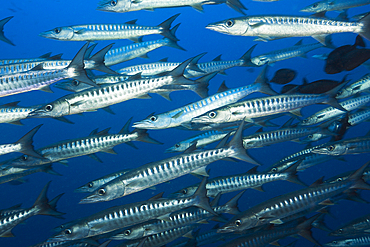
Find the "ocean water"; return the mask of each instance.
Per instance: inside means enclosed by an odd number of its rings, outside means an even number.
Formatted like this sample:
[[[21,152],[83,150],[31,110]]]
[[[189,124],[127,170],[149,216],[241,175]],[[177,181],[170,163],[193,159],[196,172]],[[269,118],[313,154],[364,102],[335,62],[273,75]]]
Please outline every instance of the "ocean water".
[[[205,28],[208,23],[242,15],[226,5],[205,5],[203,14],[189,7],[161,9],[123,13],[113,13],[97,11],[98,0],[12,1],[2,1],[0,12],[0,19],[10,16],[15,16],[4,27],[5,34],[16,46],[0,42],[0,59],[11,58],[33,58],[51,51],[54,55],[63,52],[63,58],[72,59],[84,42],[57,41],[40,37],[39,33],[56,27],[89,23],[122,23],[138,18],[137,24],[146,25],[157,25],[174,14],[181,13],[173,25],[181,23],[176,35],[180,39],[179,44],[188,51],[184,51],[168,47],[163,47],[148,53],[149,59],[138,58],[110,67],[116,69],[136,64],[154,62],[166,57],[169,61],[180,62],[204,52],[208,52],[199,62],[210,61],[221,54],[223,60],[234,60],[242,56],[255,42],[253,37],[242,37],[225,35]],[[23,207],[31,207],[44,185],[51,180],[48,197],[53,198],[61,193],[65,193],[58,203],[57,210],[65,213],[65,221],[47,216],[35,216],[13,229],[14,238],[0,238],[0,247],[17,247],[30,246],[47,239],[52,235],[51,229],[69,221],[93,214],[109,207],[147,199],[165,190],[165,196],[182,188],[197,183],[199,179],[188,175],[157,186],[156,190],[145,190],[113,201],[90,204],[77,204],[86,195],[72,192],[78,187],[101,176],[126,168],[133,168],[176,155],[169,153],[163,153],[165,149],[198,132],[174,129],[148,131],[151,137],[165,144],[158,145],[136,142],[137,150],[123,144],[114,148],[118,154],[97,153],[103,164],[86,156],[70,159],[67,167],[57,163],[52,166],[61,176],[39,173],[27,177],[27,182],[17,186],[6,184],[0,184],[0,209],[10,207],[21,202]],[[100,110],[79,115],[66,116],[75,124],[69,124],[48,118],[23,120],[24,126],[0,124],[1,143],[10,143],[17,140],[32,128],[40,124],[44,124],[34,138],[35,149],[63,140],[86,136],[95,128],[101,130],[110,127],[112,133],[118,132],[131,116],[135,122],[141,120],[153,112],[161,113],[201,99],[195,93],[188,91],[171,93],[172,102],[168,101],[157,95],[152,95],[151,99],[135,99],[111,106],[116,115]],[[341,81],[346,74],[352,82],[369,72],[363,65],[351,71],[328,76],[324,71],[324,61],[315,59],[311,55],[329,53],[331,49],[321,48],[308,53],[307,58],[295,58],[279,62],[269,68],[268,77],[272,78],[274,72],[282,68],[295,69],[299,73],[293,83],[300,84],[304,77],[311,81],[322,79],[331,79]],[[346,162],[335,160],[318,165],[299,173],[300,179],[309,185],[324,175],[327,178],[359,167],[369,161],[369,154],[345,156]],[[281,14],[308,15],[298,11],[315,1],[309,0],[283,0],[275,2],[259,2],[240,0],[249,9],[245,12],[249,15]],[[284,181],[280,181],[264,185],[265,192],[247,190],[239,202],[239,207],[241,211],[275,196],[303,188],[301,186]],[[252,83],[262,68],[256,68],[236,67],[226,71],[227,75],[218,75],[210,81],[209,93],[213,95],[224,80],[230,89]],[[249,154],[263,164],[258,170],[262,171],[285,156],[303,149],[304,145],[291,142],[287,142],[262,148],[249,150]],[[330,210],[334,218],[326,215],[325,222],[330,228],[335,229],[340,225],[369,212],[369,205],[351,201],[341,201],[336,205],[332,206]],[[36,91],[0,98],[0,105],[20,100],[19,105],[28,106],[50,102],[69,93],[52,86],[53,94],[40,91]],[[209,165],[211,177],[245,172],[254,166],[241,162],[218,161]],[[302,38],[287,38],[268,42],[259,42],[253,53],[254,56],[271,51],[292,46]],[[345,33],[332,35],[334,45],[339,46],[354,43],[356,34]],[[350,129],[344,138],[364,136],[370,129],[369,123],[363,123]],[[96,51],[111,43],[116,47],[133,43],[128,40],[114,40],[112,41],[99,41]],[[334,239],[321,230],[313,229],[313,236],[322,244]],[[303,108],[304,118],[325,107],[325,105],[316,105]],[[348,10],[350,16],[370,11],[369,5]],[[313,246],[312,242],[300,237],[296,246]],[[237,193],[222,195],[221,204],[227,201]],[[283,117],[272,121],[280,125],[287,121],[289,117]],[[163,36],[157,35],[143,37],[144,41],[158,39]],[[245,135],[254,133],[259,127],[253,127],[244,131]],[[304,44],[317,42],[312,38],[308,37],[302,39]],[[362,197],[370,201],[369,191],[361,191]],[[20,154],[10,154],[0,158],[4,160],[18,156]],[[215,223],[201,226],[202,230],[210,229]],[[281,243],[290,243],[294,238],[281,239]],[[256,93],[248,98],[260,97],[264,95]],[[338,13],[331,12],[327,16],[335,17]],[[274,89],[279,90],[279,86],[273,85]]]

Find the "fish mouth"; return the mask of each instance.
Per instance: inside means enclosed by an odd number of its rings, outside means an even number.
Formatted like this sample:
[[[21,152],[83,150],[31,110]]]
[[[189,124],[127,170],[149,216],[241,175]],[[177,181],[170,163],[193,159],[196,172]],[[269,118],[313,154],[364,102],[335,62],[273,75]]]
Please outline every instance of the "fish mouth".
[[[78,188],[73,191],[76,193],[85,193],[89,191],[86,191],[86,189],[82,187]]]
[[[154,128],[150,121],[148,120],[144,120],[137,122],[133,123],[132,127],[134,128],[145,129],[150,129]]]
[[[42,108],[38,108],[40,109],[36,109],[30,112],[27,116],[28,117],[30,117],[41,116],[44,112]]]
[[[208,24],[205,28],[211,30],[220,32],[224,32],[224,28],[217,23],[212,23]]]
[[[233,228],[229,227],[225,226],[227,227],[223,226],[225,227],[217,229],[217,233],[230,233],[235,231]]]
[[[208,117],[206,116],[202,116],[194,118],[191,120],[191,123],[208,123],[210,122]]]
[[[86,204],[100,202],[105,201],[109,201],[105,199],[105,198],[98,194],[91,194],[80,200],[79,204]]]

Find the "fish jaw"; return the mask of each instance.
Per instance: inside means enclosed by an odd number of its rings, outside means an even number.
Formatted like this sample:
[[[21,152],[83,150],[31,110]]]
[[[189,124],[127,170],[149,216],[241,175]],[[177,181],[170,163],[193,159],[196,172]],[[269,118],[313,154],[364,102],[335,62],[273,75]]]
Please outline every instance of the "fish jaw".
[[[126,186],[122,183],[117,184],[116,179],[115,179],[105,184],[93,192],[89,195],[82,199],[79,203],[80,204],[97,203],[95,202],[109,201],[126,195]],[[116,178],[120,180],[120,177]]]
[[[171,127],[171,117],[164,115],[160,114],[162,115],[156,115],[158,116],[153,115],[141,121],[133,123],[133,127],[135,128],[142,129],[165,129]]]
[[[54,117],[59,117],[67,115],[69,115],[70,109],[68,102],[64,100],[58,101],[60,100],[58,100],[45,105],[40,107],[37,109],[33,111],[28,114],[29,117],[37,118]]]

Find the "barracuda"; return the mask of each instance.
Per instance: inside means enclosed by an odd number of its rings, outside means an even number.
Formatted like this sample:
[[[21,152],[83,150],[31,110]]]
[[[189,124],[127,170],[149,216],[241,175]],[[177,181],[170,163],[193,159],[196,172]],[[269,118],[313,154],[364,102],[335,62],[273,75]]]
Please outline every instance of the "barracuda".
[[[331,242],[324,244],[324,246],[333,247],[337,247],[346,246],[351,247],[351,246],[355,247],[364,246],[369,246],[370,242],[370,236],[364,235],[366,236],[362,236],[354,238],[342,239],[338,240],[334,240]]]
[[[48,31],[43,32],[39,34],[42,37],[58,40],[71,41],[89,41],[106,40],[125,39],[129,39],[137,43],[138,37],[147,35],[156,34],[160,34],[170,39],[177,41],[177,38],[173,36],[169,30],[172,23],[180,14],[176,14],[168,19],[157,26],[147,26],[137,25],[135,20],[127,22],[123,24],[92,24],[78,25],[59,27],[53,29]]]
[[[245,118],[249,121],[255,121],[252,119],[286,112],[292,112],[299,115],[296,111],[303,107],[314,104],[323,103],[331,105],[345,111],[333,97],[333,96],[338,90],[341,85],[339,86],[325,94],[290,94],[267,97],[247,100],[227,105],[216,110],[208,112],[198,117],[193,118],[191,121],[194,123],[201,123],[205,124],[216,123],[225,123],[239,121]]]
[[[357,33],[369,40],[370,39],[369,30],[370,15],[367,15],[357,22],[345,21],[341,21],[320,17],[285,16],[250,16],[237,18],[233,18],[209,24],[205,28],[230,35],[247,36],[257,36],[262,40],[268,41],[279,38],[292,37],[304,37],[311,36],[316,39],[321,43],[325,44],[325,37],[330,34],[348,32]]]
[[[230,157],[257,165],[259,164],[250,157],[242,146],[241,140],[241,136],[244,122],[239,127],[232,140],[227,144],[225,144],[228,136],[224,138],[216,148],[211,150],[201,151],[194,150],[196,146],[194,145],[184,153],[176,156],[159,161],[150,163],[134,169],[104,185],[94,192],[80,201],[80,203],[93,203],[101,201],[107,201],[119,198],[171,180],[187,174],[192,173],[208,176],[206,170],[206,166],[211,163],[225,158]]]
[[[42,124],[37,126],[31,130],[16,142],[11,144],[4,144],[0,145],[0,155],[9,154],[7,153],[15,152],[19,152],[39,158],[42,158],[42,156],[36,152],[34,151],[33,142],[33,138],[36,133],[38,130],[42,125]]]
[[[186,198],[178,199],[153,199],[145,201],[132,203],[124,205],[112,207],[84,218],[77,220],[70,224],[63,230],[48,240],[50,242],[80,239],[94,236],[137,224],[153,219],[164,219],[168,217],[168,215],[175,211],[194,206],[202,208],[215,214],[209,204],[205,187],[206,179],[203,180],[195,195]]]
[[[260,173],[256,171],[256,167],[248,171],[248,172],[231,176],[225,176],[217,177],[208,181],[206,185],[207,193],[207,197],[214,197],[219,194],[228,193],[240,190],[244,190],[250,188],[258,190],[263,191],[262,186],[267,183],[282,180],[284,180],[305,186],[305,184],[299,180],[296,174],[297,170],[298,163],[295,165],[290,167],[283,172],[279,173]],[[190,186],[171,194],[177,198],[193,195],[199,185]]]
[[[313,153],[329,155],[337,156],[341,155],[356,154],[366,153],[370,151],[370,137],[368,136],[364,136],[366,137],[355,138],[343,140],[332,143],[326,144],[318,148],[313,149],[312,151]]]
[[[150,0],[142,1],[120,0],[111,1],[106,0],[102,0],[99,4],[97,9],[101,11],[116,12],[128,12],[141,10],[145,9],[146,10],[153,10],[156,8],[181,7],[182,6],[190,6],[197,10],[202,11],[203,7],[202,5],[206,4],[210,4],[212,5],[217,4],[221,4],[226,3],[230,7],[242,14],[244,14],[243,10],[247,10],[239,0],[183,0],[179,1],[163,0]]]
[[[306,53],[313,50],[320,48],[325,46],[323,44],[319,43],[308,44],[302,45],[302,40],[301,40],[293,46],[288,48],[278,50],[270,52],[257,56],[253,57],[249,57],[247,65],[252,66],[262,66],[266,64],[270,65],[276,62],[296,57],[302,57],[306,58]],[[257,45],[255,45],[250,48],[249,52],[251,54],[256,46]],[[331,41],[327,41],[327,46],[331,46]]]
[[[344,88],[339,91],[336,97],[338,99],[346,98],[361,92],[369,89],[370,87],[370,74],[367,74],[355,82]]]
[[[96,190],[100,187],[116,178],[121,176],[128,172],[130,170],[126,169],[125,169],[102,177],[98,179],[91,181],[84,185],[74,190],[74,192],[83,193],[89,192],[88,193],[92,192]]]
[[[24,125],[19,121],[23,119],[24,119],[28,117],[29,113],[39,108],[41,106],[39,105],[28,107],[24,107],[18,106],[19,101],[15,101],[17,102],[13,102],[6,104],[0,106],[0,123],[8,123],[18,125]]]
[[[59,195],[49,202],[49,201],[46,195],[50,184],[50,182],[48,182],[43,189],[32,207],[25,209],[21,211],[18,211],[13,214],[0,218],[0,237],[12,237],[14,236],[11,231],[14,227],[29,218],[35,215],[48,215],[53,216],[57,218],[62,218],[63,213],[56,211],[56,204],[60,198],[63,194]]]
[[[156,115],[150,116],[147,119],[134,123],[134,128],[153,129],[162,129],[181,126],[187,127],[188,122],[192,121],[192,119],[205,113],[208,111],[233,103],[241,99],[254,92],[260,92],[273,95],[276,94],[269,86],[266,82],[265,74],[268,67],[265,67],[262,71],[259,76],[253,84],[233,89],[223,90],[219,89],[221,92],[201,100],[176,109],[168,112]],[[225,85],[221,85],[221,89]]]
[[[164,231],[188,225],[199,223],[207,223],[207,221],[213,217],[218,220],[221,220],[220,217],[216,217],[211,213],[206,210],[194,208],[190,208],[185,210],[171,214],[166,220],[154,220],[135,225],[132,227],[126,228],[120,233],[110,238],[116,240],[126,240],[142,238],[150,235],[157,234]],[[218,214],[228,213],[229,214],[236,214],[240,213],[237,207],[238,200],[244,192],[241,192],[230,200],[223,206],[217,206],[219,201],[220,195],[211,202],[212,209]]]
[[[348,178],[334,183],[322,183],[319,180],[308,188],[306,188],[288,193],[284,195],[278,196],[261,203],[235,216],[227,223],[222,227],[219,228],[218,232],[224,233],[229,232],[239,232],[258,226],[265,225],[271,223],[279,224],[284,223],[282,219],[290,215],[292,215],[310,208],[319,204],[328,204],[333,203],[328,198],[338,195],[347,190],[352,189],[370,189],[370,186],[363,181],[362,177],[364,170],[368,165],[368,163],[360,168]]]
[[[74,78],[88,84],[95,85],[86,75],[86,73],[84,69],[83,60],[84,55],[87,48],[88,44],[85,44],[76,55],[72,61],[69,66],[63,69],[51,70],[44,70],[39,66],[37,66],[30,71],[7,75],[0,76],[0,97],[2,97],[35,90],[39,90],[47,87],[53,83],[60,80],[67,78]]]
[[[0,75],[9,75],[29,71],[35,68],[35,67],[40,70],[42,69],[47,70],[59,70],[67,68],[71,64],[72,60],[62,60],[58,55],[52,59],[41,61],[33,61],[29,62],[17,63],[5,65],[0,66]],[[102,49],[95,54],[89,58],[84,59],[83,64],[84,69],[93,69],[98,70],[105,73],[112,74],[116,74],[118,73],[105,66],[105,55],[111,48],[114,44],[111,44]],[[90,46],[88,49],[96,47],[94,46]],[[86,50],[86,54],[91,51]],[[86,55],[83,56],[86,57]]]
[[[363,216],[355,219],[348,223],[342,226],[338,229],[330,233],[330,236],[352,236],[361,234],[368,234],[370,231],[370,214],[367,214]]]
[[[124,143],[131,144],[130,141],[139,141],[157,144],[163,144],[151,138],[150,138],[146,131],[140,130],[135,130],[129,133],[128,129],[131,119],[130,119],[121,130],[118,134],[109,134],[108,132],[110,128],[104,130],[100,132],[93,131],[88,137],[78,138],[59,142],[42,148],[36,151],[41,154],[43,158],[41,159],[26,156],[22,156],[5,164],[12,168],[14,166],[19,167],[30,167],[59,161],[75,157],[86,155],[101,162],[99,158],[93,153],[102,152],[116,154],[113,148],[117,145]]]
[[[313,12],[317,13],[325,11],[342,11],[346,9],[357,7],[365,5],[370,4],[368,0],[322,0],[324,1],[319,1],[312,4],[300,10],[302,12]]]
[[[176,41],[166,38],[150,41],[141,42],[143,41],[139,38],[139,43],[135,43],[130,45],[124,46],[109,50],[105,56],[105,62],[106,66],[109,66],[124,62],[135,58],[140,57],[147,58],[147,53],[160,47],[167,46],[186,51],[185,49],[178,45]],[[172,30],[171,28],[171,33],[175,36],[176,31],[180,24],[177,24]]]
[[[348,123],[352,126],[354,126],[368,120],[370,117],[370,109],[366,110],[358,111],[354,113],[353,113],[348,116]]]
[[[192,137],[182,141],[167,149],[166,150],[165,152],[182,152],[189,148],[192,144],[196,143],[197,148],[200,148],[212,143],[218,141],[222,139],[227,135],[229,134],[229,131],[219,131],[211,130]],[[231,132],[231,136],[232,135],[236,132]]]
[[[23,58],[5,59],[0,59],[0,65],[3,65],[16,63],[29,62],[38,61],[42,61],[47,60],[52,58],[51,56],[50,58],[51,52],[44,54],[36,58]],[[56,57],[61,58],[62,54],[59,54],[52,57],[58,58]]]
[[[190,58],[182,63],[172,71],[164,76],[152,78],[141,78],[135,77],[130,80],[118,83],[104,85],[100,87],[87,90],[77,93],[65,96],[55,101],[45,105],[31,113],[30,116],[35,117],[58,117],[92,111],[135,98],[142,97],[148,94],[153,90],[169,84],[181,84],[192,83],[194,82],[183,77],[183,73],[186,66],[190,63],[193,58]]]
[[[317,112],[309,117],[301,121],[300,125],[311,125],[319,123],[335,117],[344,113],[346,113],[336,108],[332,107],[329,107],[324,109]],[[339,103],[345,110],[350,111],[360,108],[360,107],[365,105],[370,102],[370,95],[365,95],[359,97],[353,98],[343,102]]]

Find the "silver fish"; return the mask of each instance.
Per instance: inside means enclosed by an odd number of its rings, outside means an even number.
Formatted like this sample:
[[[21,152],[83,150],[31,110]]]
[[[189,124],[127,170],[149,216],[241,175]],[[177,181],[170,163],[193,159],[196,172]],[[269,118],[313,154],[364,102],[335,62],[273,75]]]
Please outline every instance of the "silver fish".
[[[313,149],[312,152],[318,154],[322,154],[336,156],[340,155],[357,154],[366,153],[370,151],[370,137],[366,136],[364,137],[348,139],[343,140],[332,143],[326,144],[320,147]]]
[[[239,0],[183,0],[179,1],[163,0],[156,1],[152,0],[142,1],[120,0],[109,1],[107,0],[102,0],[99,4],[97,9],[101,11],[116,12],[125,12],[136,11],[145,9],[146,10],[153,10],[156,8],[181,7],[182,6],[190,6],[199,11],[203,11],[203,6],[201,5],[208,4],[219,4],[226,3],[230,7],[244,15],[243,10],[247,10]]]
[[[81,200],[80,203],[93,203],[103,201],[107,201],[119,198],[154,186],[158,184],[163,183],[190,173],[199,174],[207,177],[206,166],[211,163],[218,160],[230,157],[257,165],[259,164],[250,157],[242,146],[241,137],[243,126],[243,122],[239,127],[232,140],[227,144],[225,144],[226,138],[214,149],[202,151],[194,150],[196,148],[195,144],[184,153],[173,157],[164,159],[160,161],[154,162],[132,169],[127,173],[105,184],[96,191]]]
[[[327,35],[335,33],[351,32],[359,34],[370,41],[370,27],[369,23],[370,19],[370,15],[367,15],[362,19],[358,21],[343,21],[325,18],[326,17],[284,16],[250,16],[237,18],[233,18],[209,24],[205,28],[230,35],[245,36],[257,36],[261,40],[267,41],[279,38],[294,37],[304,37],[311,36],[319,41],[320,43],[325,44],[325,39]]]
[[[300,10],[302,12],[313,12],[317,13],[325,11],[342,11],[342,10],[365,5],[370,4],[369,0],[322,0],[324,1],[319,1],[312,4]]]
[[[0,106],[0,123],[8,123],[18,125],[24,125],[19,121],[28,117],[29,113],[39,108],[42,105],[37,105],[29,107],[24,107],[18,106],[19,101],[15,101],[17,102],[13,102],[5,104]]]
[[[368,234],[370,231],[370,213],[355,219],[348,223],[342,226],[338,229],[330,233],[330,236],[352,236],[362,234]]]
[[[363,236],[352,238],[336,240],[334,240],[331,242],[324,244],[324,246],[333,247],[341,247],[345,246],[352,247],[350,246],[356,247],[365,246],[369,246],[370,242],[370,236],[364,235],[366,236]]]
[[[346,87],[338,91],[336,98],[339,99],[346,98],[361,92],[366,90],[370,88],[370,74],[366,74],[361,78],[353,83],[352,83]]]
[[[176,14],[168,19],[157,26],[147,26],[137,25],[135,20],[127,22],[123,24],[112,23],[104,24],[90,24],[67,26],[61,27],[57,27],[51,30],[43,32],[39,34],[42,37],[58,40],[71,41],[87,41],[106,40],[125,39],[129,39],[135,42],[138,42],[138,37],[147,35],[156,34],[160,34],[172,40],[179,41],[169,30],[172,23],[180,14]]]

